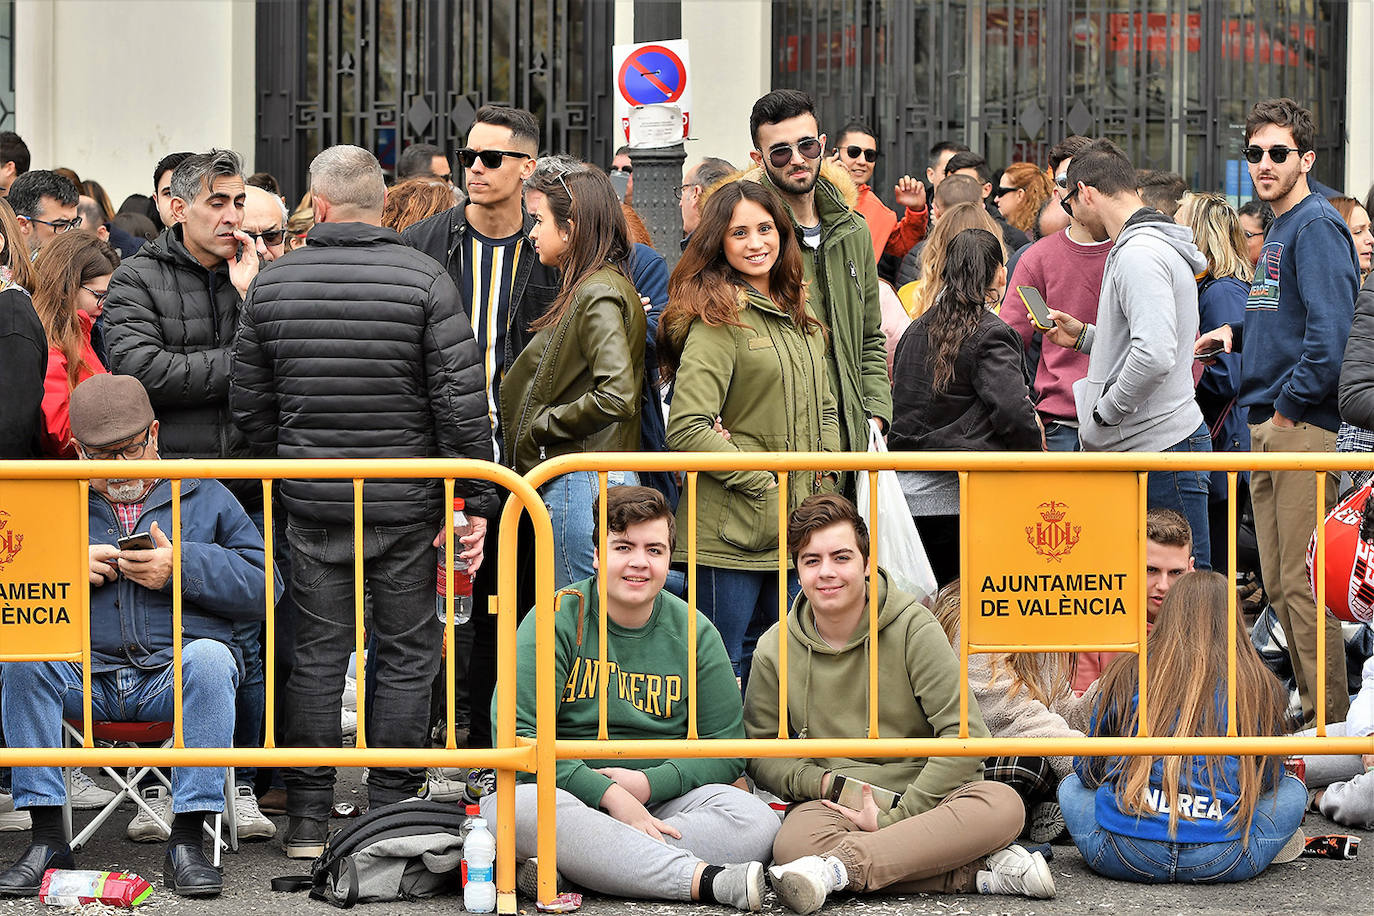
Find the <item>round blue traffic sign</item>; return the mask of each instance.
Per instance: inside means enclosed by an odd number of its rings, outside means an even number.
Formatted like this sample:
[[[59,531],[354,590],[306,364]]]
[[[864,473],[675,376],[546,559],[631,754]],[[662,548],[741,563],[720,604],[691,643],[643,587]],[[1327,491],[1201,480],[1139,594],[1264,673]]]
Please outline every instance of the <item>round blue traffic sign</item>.
[[[630,54],[620,68],[617,80],[619,93],[632,105],[643,105],[673,103],[681,97],[686,87],[686,69],[680,58],[671,50],[660,45],[647,45],[636,49]]]

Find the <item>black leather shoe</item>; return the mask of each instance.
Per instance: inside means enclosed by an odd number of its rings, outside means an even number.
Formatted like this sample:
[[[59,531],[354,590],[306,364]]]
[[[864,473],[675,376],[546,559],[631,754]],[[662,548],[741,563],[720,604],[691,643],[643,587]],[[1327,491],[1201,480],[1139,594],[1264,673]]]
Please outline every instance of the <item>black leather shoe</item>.
[[[200,845],[196,843],[169,845],[164,859],[163,872],[164,886],[180,896],[218,896],[222,889],[222,878],[218,870],[210,864]]]
[[[67,844],[51,845],[34,843],[30,845],[18,861],[0,875],[0,897],[33,897],[38,895],[44,873],[50,868],[73,869],[75,865],[71,850]]]

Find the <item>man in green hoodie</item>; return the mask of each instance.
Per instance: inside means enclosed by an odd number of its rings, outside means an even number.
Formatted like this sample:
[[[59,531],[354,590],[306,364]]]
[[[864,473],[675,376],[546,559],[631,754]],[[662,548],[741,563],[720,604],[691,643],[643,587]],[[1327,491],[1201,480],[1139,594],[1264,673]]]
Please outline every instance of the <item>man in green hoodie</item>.
[[[734,785],[744,772],[741,759],[559,760],[557,766],[557,844],[559,873],[587,889],[621,897],[718,903],[750,911],[761,909],[764,886],[762,862],[767,860],[779,822],[767,803]],[[606,733],[613,739],[685,739],[688,734],[690,668],[695,665],[699,738],[744,738],[741,697],[722,639],[704,615],[696,612],[697,648],[695,660],[687,656],[689,607],[664,589],[675,537],[674,514],[660,493],[647,487],[621,486],[607,493],[607,557],[594,548],[594,568],[606,578]],[[591,741],[598,737],[601,678],[599,655],[599,590],[596,575],[559,591],[555,626],[558,738]],[[529,614],[517,630],[517,734],[528,737],[535,735],[536,614]],[[524,774],[516,793],[516,858],[528,861],[537,851],[536,786]],[[481,800],[484,817],[495,818],[496,796],[490,793]],[[593,530],[598,530],[599,503],[593,502]]]
[[[754,759],[748,767],[759,786],[792,803],[774,842],[770,883],[786,905],[800,915],[817,911],[833,891],[910,893],[927,892],[1014,894],[1045,899],[1055,896],[1053,878],[1041,854],[1011,844],[1024,826],[1024,809],[1014,789],[982,778],[982,759],[908,757],[875,762],[850,758]],[[878,665],[878,726],[882,738],[958,737],[960,667],[936,619],[912,596],[895,589],[879,569],[879,614],[876,650],[869,641],[867,571],[869,542],[866,525],[851,502],[832,493],[809,497],[789,516],[788,545],[803,589],[787,618],[787,720],[794,736],[802,738],[857,738],[865,736],[870,717],[869,663]],[[746,700],[745,727],[751,739],[777,736],[780,628],[775,624],[758,642]],[[856,808],[829,801],[832,787],[840,777],[861,784]],[[969,733],[973,738],[989,735],[975,703],[969,706]],[[875,796],[892,800],[881,811]]]
[[[829,381],[838,406],[841,451],[868,451],[869,421],[875,419],[883,433],[891,423],[892,406],[885,340],[881,322],[876,265],[868,224],[855,208],[858,193],[847,172],[832,159],[823,158],[826,136],[821,132],[811,97],[800,90],[777,89],[758,99],[751,110],[750,130],[755,149],[749,154],[761,173],[762,183],[778,192],[792,214],[793,228],[803,248],[803,263],[811,311],[829,329]]]

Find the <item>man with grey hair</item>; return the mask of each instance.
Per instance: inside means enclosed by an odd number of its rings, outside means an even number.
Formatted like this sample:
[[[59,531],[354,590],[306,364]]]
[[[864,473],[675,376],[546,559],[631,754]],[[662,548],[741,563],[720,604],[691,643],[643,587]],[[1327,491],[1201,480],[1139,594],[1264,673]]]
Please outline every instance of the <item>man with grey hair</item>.
[[[304,247],[263,270],[245,300],[233,361],[231,400],[234,418],[258,454],[290,458],[389,458],[452,457],[491,460],[493,451],[482,362],[457,289],[441,265],[404,244],[399,234],[380,225],[386,186],[374,155],[356,146],[334,146],[319,154],[309,168],[315,220]],[[441,625],[434,615],[434,548],[443,542],[444,490],[438,479],[369,480],[363,495],[362,561],[373,603],[369,663],[377,676],[368,699],[370,740],[378,747],[422,747],[427,745],[430,684],[440,664]],[[348,480],[289,480],[281,485],[292,557],[291,588],[301,612],[296,621],[297,652],[287,685],[286,744],[299,747],[338,747],[341,741],[340,706],[349,654],[354,643],[353,490]],[[288,769],[286,856],[314,859],[324,847],[336,776],[332,766]],[[499,510],[494,488],[483,481],[456,480],[473,528],[458,547],[473,574],[482,564],[486,522]],[[414,797],[425,783],[424,768],[372,768],[367,785],[371,808]]]
[[[253,240],[242,231],[245,194],[242,160],[234,151],[215,149],[188,157],[173,169],[170,185],[173,224],[123,262],[111,278],[103,321],[111,372],[135,377],[143,384],[161,420],[162,455],[166,458],[223,458],[248,456],[247,444],[230,417],[228,397],[231,354],[244,292],[257,274],[260,260]],[[234,629],[234,644],[244,666],[239,688],[239,712],[245,723],[261,720],[265,691],[259,622],[239,622]],[[251,786],[253,770],[244,767],[235,773],[240,783],[235,800],[240,836],[270,836],[275,828],[259,811]],[[232,480],[225,483],[261,529],[262,495],[258,481]],[[164,833],[155,822],[137,815],[127,828],[130,839],[157,840]]]
[[[679,198],[683,232],[681,245],[684,251],[688,239],[699,223],[701,199],[706,191],[738,170],[725,159],[714,157],[706,157],[685,174],[683,184],[678,187],[677,192]]]
[[[285,204],[281,197],[261,188],[249,185],[246,190],[242,227],[245,234],[254,241],[256,251],[261,261],[270,262],[282,256],[285,250],[285,229],[288,216]]]

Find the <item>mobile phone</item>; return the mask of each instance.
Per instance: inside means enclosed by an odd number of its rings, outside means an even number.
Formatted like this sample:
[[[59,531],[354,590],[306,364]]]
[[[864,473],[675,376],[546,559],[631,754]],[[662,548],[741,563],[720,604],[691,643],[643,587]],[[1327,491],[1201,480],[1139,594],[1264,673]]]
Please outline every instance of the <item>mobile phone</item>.
[[[155,549],[155,544],[151,535],[149,532],[141,532],[118,538],[117,545],[120,550],[140,550]]]
[[[609,179],[611,183],[618,200],[623,201],[627,192],[630,179],[630,174],[617,169],[609,172]]]
[[[1225,349],[1223,345],[1218,345],[1213,348],[1194,355],[1195,360],[1205,360],[1210,359],[1225,353]]]
[[[891,810],[897,806],[899,797],[896,793],[881,787],[870,784],[852,777],[837,774],[833,777],[828,796],[829,800],[852,810],[861,810],[863,806],[863,790],[866,785],[871,790],[875,803],[879,810]]]
[[[1018,286],[1017,289],[1027,309],[1028,315],[1033,325],[1041,331],[1051,331],[1055,326],[1049,314],[1048,308],[1039,290],[1033,287],[1025,286]]]

